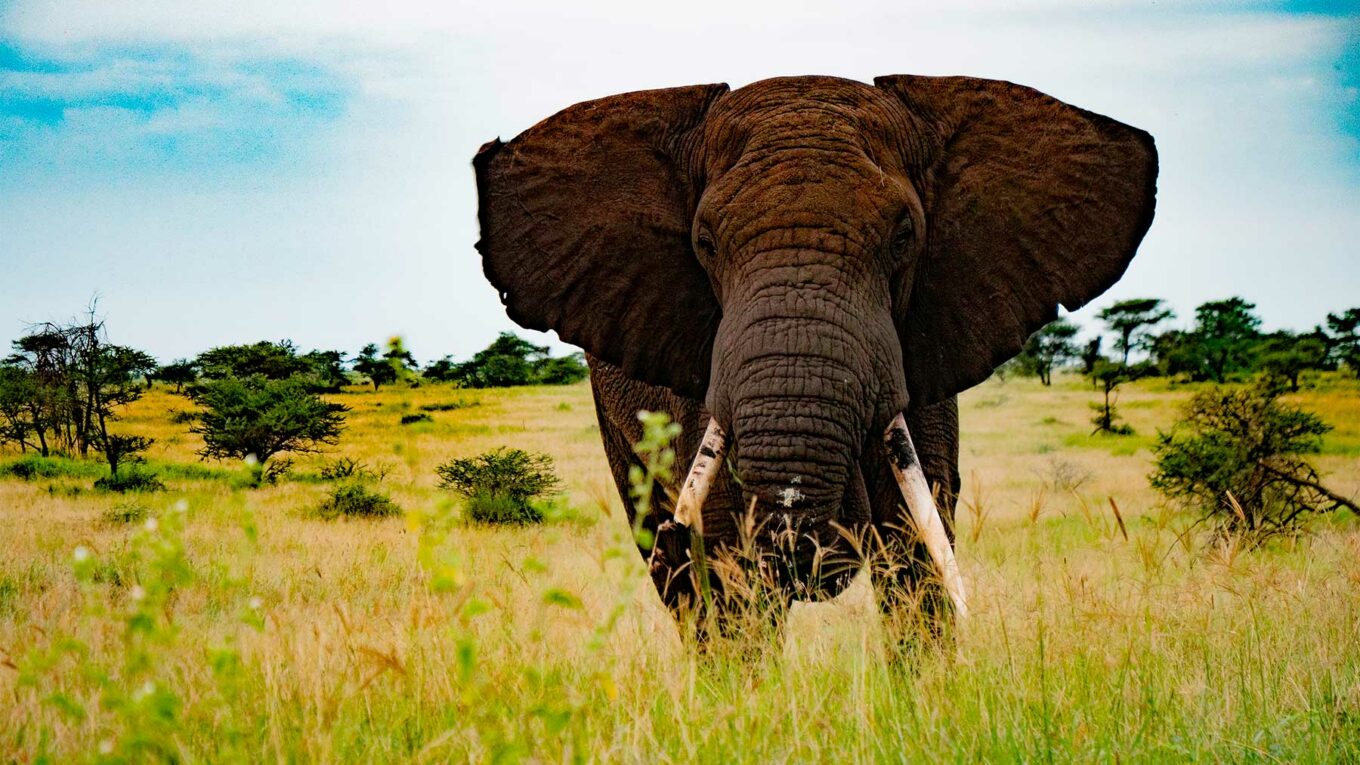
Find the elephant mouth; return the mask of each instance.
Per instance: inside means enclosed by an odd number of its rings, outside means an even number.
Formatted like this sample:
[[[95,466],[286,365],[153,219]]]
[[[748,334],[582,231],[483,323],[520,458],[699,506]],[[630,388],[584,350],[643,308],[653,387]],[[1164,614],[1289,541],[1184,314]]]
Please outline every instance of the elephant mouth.
[[[918,457],[903,415],[898,412],[883,434],[883,443],[896,480],[917,532],[921,537],[959,618],[967,616],[967,597],[954,552]],[[674,521],[702,540],[703,530],[702,509],[722,464],[728,441],[725,431],[714,418],[709,421],[698,451],[675,504]],[[695,549],[702,556],[702,545]]]

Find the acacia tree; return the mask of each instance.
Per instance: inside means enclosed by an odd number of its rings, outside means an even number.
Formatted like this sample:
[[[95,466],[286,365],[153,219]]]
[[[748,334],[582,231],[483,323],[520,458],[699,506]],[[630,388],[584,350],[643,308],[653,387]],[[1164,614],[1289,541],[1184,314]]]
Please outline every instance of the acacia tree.
[[[337,392],[349,381],[343,367],[345,356],[342,352],[314,350],[303,355],[292,341],[286,339],[278,342],[262,341],[251,344],[220,346],[201,353],[193,363],[204,379],[219,379],[225,377],[245,378],[258,374],[268,379],[280,380],[295,377],[303,380],[313,392]]]
[[[84,457],[91,449],[102,450],[109,440],[108,422],[116,418],[116,410],[140,397],[143,388],[138,381],[145,379],[157,369],[155,359],[140,350],[107,343],[104,322],[96,318],[92,307],[84,319],[65,325],[45,323],[31,327],[30,333],[13,343],[15,353],[6,360],[7,384],[11,396],[22,395],[28,400],[21,406],[13,402],[9,412],[24,411],[24,429],[36,436],[40,451],[47,456],[51,446],[78,451]]]
[[[193,399],[203,409],[191,431],[203,437],[204,447],[199,453],[203,458],[226,459],[254,459],[256,479],[278,474],[266,463],[281,453],[313,453],[338,442],[348,408],[340,404],[328,402],[309,388],[306,381],[297,377],[275,380],[259,375],[244,378],[226,377],[201,383],[192,393]]]
[[[1264,372],[1285,382],[1292,393],[1299,390],[1299,379],[1304,370],[1322,368],[1327,362],[1327,348],[1325,339],[1312,335],[1296,335],[1287,331],[1280,331],[1265,337],[1256,350],[1256,359],[1259,366]]]
[[[425,375],[437,374],[437,379],[446,379],[470,388],[504,387],[539,384],[550,385],[572,384],[587,377],[589,373],[582,354],[576,353],[561,357],[550,357],[548,347],[534,344],[510,332],[503,332],[488,347],[477,353],[469,361],[458,363],[437,361]]]
[[[1147,347],[1152,329],[1158,324],[1173,317],[1175,313],[1160,299],[1148,298],[1120,301],[1098,313],[1098,318],[1102,320],[1115,335],[1115,345],[1120,354],[1120,364],[1127,366],[1130,354],[1134,350]]]
[[[372,384],[375,391],[379,389],[380,385],[393,383],[397,381],[398,377],[397,371],[389,361],[379,355],[377,345],[370,343],[361,350],[354,363],[354,370],[367,377]]]
[[[198,376],[198,370],[196,364],[191,361],[181,359],[162,366],[153,374],[155,379],[175,386],[175,393],[181,393],[185,385],[194,383]]]
[[[9,361],[0,363],[0,444],[9,443],[18,444],[22,453],[32,448],[46,456],[48,450],[43,429],[38,426],[41,408],[38,404],[38,391],[31,372]]]
[[[1201,350],[1204,375],[1206,379],[1222,383],[1233,373],[1252,369],[1252,352],[1259,337],[1260,318],[1253,313],[1256,305],[1237,296],[1225,300],[1205,302],[1196,308],[1196,320],[1195,339]]]
[[[1022,370],[1034,373],[1043,385],[1047,386],[1051,385],[1052,370],[1055,366],[1060,365],[1076,357],[1078,352],[1074,339],[1079,331],[1078,327],[1065,320],[1059,319],[1044,326],[1029,337],[1025,344],[1020,357]]]
[[[140,351],[122,346],[110,345],[95,353],[90,360],[89,376],[86,385],[90,398],[90,410],[95,418],[90,427],[92,446],[102,452],[109,465],[111,477],[118,478],[119,467],[123,462],[133,460],[152,443],[152,439],[128,434],[117,435],[109,433],[109,421],[114,418],[113,410],[139,399],[144,388],[136,383],[136,379],[152,374],[157,367],[155,359]]]

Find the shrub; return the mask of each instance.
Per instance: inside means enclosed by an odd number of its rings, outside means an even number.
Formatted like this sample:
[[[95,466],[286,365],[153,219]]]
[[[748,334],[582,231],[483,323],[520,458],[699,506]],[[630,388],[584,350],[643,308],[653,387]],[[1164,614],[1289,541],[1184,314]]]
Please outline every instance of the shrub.
[[[276,458],[262,465],[258,463],[253,463],[247,460],[254,478],[256,486],[263,485],[274,485],[292,471],[294,464],[293,460],[286,458]]]
[[[355,480],[360,481],[382,481],[387,475],[389,468],[385,465],[375,468],[371,468],[365,463],[349,457],[341,457],[323,465],[318,476],[325,481]]]
[[[423,413],[415,413],[403,415],[400,420],[400,425],[409,425],[413,424],[433,422],[433,418],[429,414]]]
[[[421,405],[419,409],[425,412],[436,412],[451,411],[479,405],[480,401],[472,400],[468,401],[444,402]]]
[[[1323,434],[1332,429],[1314,414],[1278,401],[1283,388],[1269,380],[1242,390],[1216,386],[1196,394],[1186,406],[1183,420],[1171,433],[1161,433],[1155,450],[1156,470],[1150,478],[1151,485],[1165,495],[1201,509],[1218,520],[1221,530],[1248,535],[1259,541],[1275,533],[1289,531],[1304,514],[1346,507],[1360,513],[1359,507],[1321,485],[1316,470],[1300,455],[1317,452]]]
[[[387,496],[358,481],[351,481],[333,487],[320,505],[315,508],[314,515],[325,520],[333,520],[339,518],[382,518],[401,514],[401,509]]]
[[[119,471],[96,480],[94,484],[95,488],[101,490],[122,493],[134,491],[139,492],[161,491],[167,488],[153,472],[137,466],[128,466]]]
[[[552,459],[548,455],[503,447],[471,458],[451,460],[437,467],[441,487],[467,497],[467,518],[480,523],[536,523],[542,521],[542,513],[531,505],[531,500],[557,493],[561,482],[555,473]]]
[[[529,502],[519,501],[507,496],[483,492],[479,492],[467,497],[465,508],[465,517],[472,522],[491,525],[530,524],[542,523],[543,513]]]
[[[144,506],[135,502],[122,502],[106,510],[101,517],[106,524],[121,525],[140,523],[148,517],[148,509]]]

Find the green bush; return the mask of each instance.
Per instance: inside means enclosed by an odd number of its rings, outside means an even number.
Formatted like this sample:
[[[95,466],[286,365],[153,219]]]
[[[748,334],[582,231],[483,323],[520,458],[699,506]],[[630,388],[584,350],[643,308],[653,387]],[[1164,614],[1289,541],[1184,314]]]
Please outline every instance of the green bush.
[[[415,413],[403,415],[400,420],[400,425],[407,425],[433,422],[433,418],[429,414],[423,413]]]
[[[351,480],[363,482],[369,481],[376,482],[382,481],[386,476],[389,470],[389,466],[383,465],[374,468],[359,460],[347,457],[341,457],[327,463],[319,471],[318,476],[321,480],[329,482]]]
[[[97,479],[94,483],[95,488],[101,490],[122,493],[135,491],[140,492],[160,491],[166,488],[155,473],[137,466],[128,466],[116,473]]]
[[[362,482],[352,481],[335,486],[328,493],[326,498],[314,509],[314,515],[324,520],[332,520],[340,518],[381,518],[400,515],[402,511],[388,496],[370,488]]]
[[[140,523],[148,517],[148,509],[144,506],[135,502],[123,502],[106,510],[100,517],[105,523],[113,525],[122,525]]]
[[[515,523],[540,523],[543,519],[543,513],[531,504],[531,500],[557,493],[561,482],[555,473],[552,459],[548,455],[503,447],[471,458],[451,460],[437,467],[441,488],[449,489],[467,498],[466,517],[474,522],[494,524]]]
[[[1355,503],[1321,485],[1319,473],[1302,455],[1316,453],[1331,427],[1313,414],[1278,400],[1283,391],[1277,381],[1265,380],[1250,388],[1211,387],[1194,395],[1184,409],[1183,418],[1170,433],[1161,433],[1155,448],[1156,470],[1149,479],[1153,487],[1168,497],[1205,511],[1224,531],[1242,534],[1258,541],[1277,533],[1289,532],[1303,516],[1344,507],[1360,513]]]
[[[520,501],[504,495],[499,495],[486,492],[479,492],[467,497],[465,505],[465,516],[468,520],[478,523],[492,525],[534,524],[543,522],[543,513],[531,503]]]

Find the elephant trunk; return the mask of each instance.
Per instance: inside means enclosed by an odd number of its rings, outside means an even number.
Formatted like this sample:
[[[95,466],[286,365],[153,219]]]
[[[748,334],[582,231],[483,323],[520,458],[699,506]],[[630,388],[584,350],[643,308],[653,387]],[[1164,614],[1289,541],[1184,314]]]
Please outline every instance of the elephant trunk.
[[[903,410],[906,402],[900,347],[891,320],[887,294],[877,295],[845,268],[853,259],[819,250],[801,250],[768,260],[782,265],[742,282],[750,286],[739,295],[726,296],[724,318],[715,344],[709,409],[726,429],[733,462],[749,507],[754,500],[760,520],[801,529],[825,529],[833,521],[845,526],[868,521],[869,512],[858,464],[866,443],[876,443],[892,414]]]

